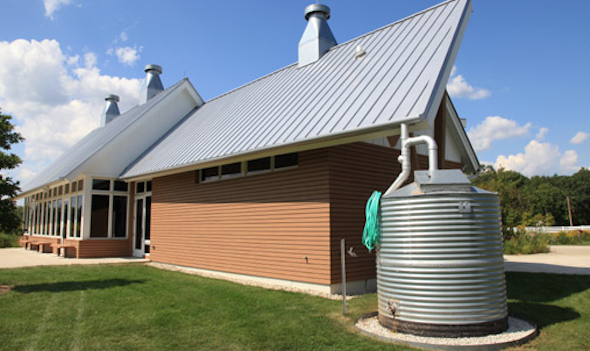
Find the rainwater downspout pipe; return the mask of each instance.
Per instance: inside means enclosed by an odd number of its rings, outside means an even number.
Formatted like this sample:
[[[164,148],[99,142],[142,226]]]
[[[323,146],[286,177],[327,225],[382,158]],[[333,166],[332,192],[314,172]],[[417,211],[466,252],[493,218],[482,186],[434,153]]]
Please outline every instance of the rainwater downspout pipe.
[[[412,146],[424,143],[428,144],[429,170],[429,174],[431,178],[434,176],[434,172],[438,169],[438,147],[435,140],[431,136],[423,135],[410,138],[407,126],[404,122],[400,126],[401,154],[398,158],[398,160],[402,165],[402,171],[384,194],[385,196],[398,189],[406,181],[409,176],[411,171],[410,148]]]

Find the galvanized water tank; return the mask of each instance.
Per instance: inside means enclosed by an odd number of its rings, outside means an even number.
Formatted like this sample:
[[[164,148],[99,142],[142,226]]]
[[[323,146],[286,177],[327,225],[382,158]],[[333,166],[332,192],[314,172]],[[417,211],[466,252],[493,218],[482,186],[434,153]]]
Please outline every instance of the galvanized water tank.
[[[502,332],[507,329],[507,309],[499,199],[497,195],[471,186],[465,175],[460,170],[438,170],[431,179],[427,171],[417,171],[413,183],[396,191],[381,199],[381,240],[377,255],[377,276],[379,307],[379,320],[382,325],[397,331],[419,335],[452,337],[485,335]]]

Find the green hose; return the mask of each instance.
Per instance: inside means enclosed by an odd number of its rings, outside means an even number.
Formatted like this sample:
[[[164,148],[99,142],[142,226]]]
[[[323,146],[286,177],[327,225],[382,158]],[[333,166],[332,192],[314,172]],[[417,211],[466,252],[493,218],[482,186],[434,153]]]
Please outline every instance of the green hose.
[[[380,238],[380,200],[382,193],[378,191],[374,191],[367,202],[365,213],[366,219],[363,235],[363,244],[367,247],[370,253],[379,244]]]

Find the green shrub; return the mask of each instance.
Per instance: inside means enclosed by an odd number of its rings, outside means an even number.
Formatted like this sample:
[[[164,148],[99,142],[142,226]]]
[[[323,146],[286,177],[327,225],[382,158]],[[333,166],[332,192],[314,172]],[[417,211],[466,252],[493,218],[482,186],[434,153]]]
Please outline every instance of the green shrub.
[[[504,245],[504,254],[524,254],[545,253],[549,252],[550,237],[545,234],[530,234],[521,229],[503,229]]]
[[[0,233],[0,248],[13,247],[18,247],[19,245],[19,240],[20,236],[16,235]]]
[[[550,235],[550,245],[577,245],[590,244],[590,232],[586,231],[575,230],[567,232],[564,231]]]

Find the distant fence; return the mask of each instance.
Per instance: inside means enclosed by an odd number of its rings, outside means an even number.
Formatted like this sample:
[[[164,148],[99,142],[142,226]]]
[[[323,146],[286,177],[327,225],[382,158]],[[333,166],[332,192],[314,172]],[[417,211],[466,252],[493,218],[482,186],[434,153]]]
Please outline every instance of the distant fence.
[[[526,226],[525,229],[528,232],[553,233],[555,233],[565,231],[570,231],[583,230],[590,231],[590,225],[583,225],[579,226]]]

